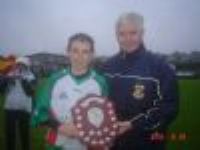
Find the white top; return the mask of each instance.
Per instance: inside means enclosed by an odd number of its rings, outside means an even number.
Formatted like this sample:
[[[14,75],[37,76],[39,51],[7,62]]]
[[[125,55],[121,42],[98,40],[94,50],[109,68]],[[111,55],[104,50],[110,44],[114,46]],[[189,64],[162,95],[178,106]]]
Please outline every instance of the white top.
[[[22,82],[18,79],[16,79],[14,85],[9,87],[8,93],[6,95],[5,101],[4,108],[8,110],[22,110],[30,113],[32,110],[32,98],[26,95],[21,83]],[[34,76],[31,72],[25,72],[22,78],[26,80],[30,81],[36,78]]]

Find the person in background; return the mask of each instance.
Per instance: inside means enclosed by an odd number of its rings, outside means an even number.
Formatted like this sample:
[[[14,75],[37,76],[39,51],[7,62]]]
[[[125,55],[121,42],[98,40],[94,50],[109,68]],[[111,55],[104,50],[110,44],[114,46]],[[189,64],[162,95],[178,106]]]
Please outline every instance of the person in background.
[[[178,111],[178,92],[176,76],[173,68],[161,58],[147,50],[144,44],[143,38],[144,32],[144,21],[141,15],[133,12],[121,14],[116,24],[116,35],[120,50],[118,54],[109,59],[102,67],[103,70],[108,78],[108,82],[110,86],[110,99],[114,102],[119,120],[120,133],[113,146],[112,150],[165,150],[165,139],[161,139],[154,140],[153,133],[158,132],[165,134],[168,126],[175,117]]]
[[[30,150],[30,114],[32,110],[32,98],[34,91],[35,76],[34,75],[30,69],[30,67],[31,63],[29,58],[27,57],[21,57],[16,60],[16,64],[14,65],[9,73],[5,75],[0,75],[0,87],[1,92],[5,95],[5,102],[4,106],[5,116],[5,123],[6,149],[9,150],[14,150],[16,149],[17,141],[18,136],[20,139],[21,145],[20,145],[22,150]]]

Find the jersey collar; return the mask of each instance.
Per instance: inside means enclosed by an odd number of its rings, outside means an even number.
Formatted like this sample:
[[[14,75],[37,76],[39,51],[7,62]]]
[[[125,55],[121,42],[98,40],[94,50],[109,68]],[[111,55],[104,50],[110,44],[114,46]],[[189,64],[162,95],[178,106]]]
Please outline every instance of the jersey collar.
[[[89,70],[85,73],[81,75],[75,75],[71,72],[71,68],[69,66],[69,73],[73,80],[78,84],[80,84],[86,80],[91,76],[91,69],[87,69]]]

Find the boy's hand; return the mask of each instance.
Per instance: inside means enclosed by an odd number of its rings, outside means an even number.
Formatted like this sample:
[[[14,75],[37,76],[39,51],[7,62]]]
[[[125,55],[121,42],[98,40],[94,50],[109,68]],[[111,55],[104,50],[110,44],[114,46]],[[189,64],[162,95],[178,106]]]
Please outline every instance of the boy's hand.
[[[79,135],[79,133],[76,127],[73,123],[69,122],[62,124],[58,129],[58,130],[60,133],[66,135],[64,136],[73,137],[78,137]]]

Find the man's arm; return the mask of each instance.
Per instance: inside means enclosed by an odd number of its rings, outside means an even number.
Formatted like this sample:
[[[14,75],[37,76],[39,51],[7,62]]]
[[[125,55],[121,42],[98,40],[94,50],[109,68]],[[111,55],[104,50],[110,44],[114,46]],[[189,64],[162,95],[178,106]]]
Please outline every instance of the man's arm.
[[[159,68],[159,77],[160,96],[161,98],[157,101],[155,102],[153,106],[144,112],[144,113],[137,116],[131,121],[133,128],[140,128],[144,130],[150,130],[165,129],[171,122],[174,119],[177,114],[178,110],[178,85],[176,77],[175,72],[168,64],[164,63],[160,63]]]

